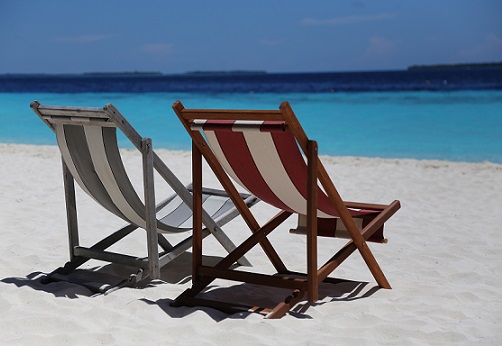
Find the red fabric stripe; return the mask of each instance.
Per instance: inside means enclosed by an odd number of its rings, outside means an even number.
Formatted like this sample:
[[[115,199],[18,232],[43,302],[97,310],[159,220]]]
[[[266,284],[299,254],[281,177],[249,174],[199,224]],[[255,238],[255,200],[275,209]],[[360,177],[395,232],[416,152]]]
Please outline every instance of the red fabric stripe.
[[[307,166],[299,149],[295,139],[291,133],[274,133],[272,136],[282,162],[292,182],[304,198],[307,199]],[[338,216],[338,214],[328,198],[320,188],[318,188],[318,209],[330,215]]]
[[[230,131],[232,130],[232,126],[234,122],[233,120],[207,120],[203,125],[203,130],[212,131]]]
[[[337,224],[342,222],[341,219],[335,218],[332,219],[328,218],[317,218],[318,232],[318,236],[329,237],[336,237],[336,230]],[[383,225],[378,229],[369,237],[367,241],[374,242],[382,243],[385,238],[383,235],[384,227]],[[363,218],[362,228],[363,228],[373,220],[379,213],[378,211],[365,210],[361,212],[367,213]]]
[[[294,137],[288,131],[283,133],[273,133],[272,136],[280,158],[292,182],[304,198],[307,199],[307,166]],[[338,216],[338,213],[325,193],[318,187],[318,209],[330,215]],[[364,215],[367,213],[363,211],[348,210],[352,216]]]
[[[206,122],[203,126],[204,130],[213,131],[217,138],[220,146],[229,163],[241,182],[255,195],[262,200],[279,208],[294,212],[275,195],[263,178],[254,161],[245,140],[242,132],[232,132],[233,120],[211,120]],[[260,130],[264,132],[270,132],[282,163],[289,177],[302,196],[307,199],[307,190],[306,186],[307,178],[307,166],[300,151],[295,139],[291,133],[284,131],[285,122],[277,121],[265,121]],[[326,194],[318,187],[318,209],[330,215],[339,216]],[[352,216],[365,215],[369,211],[357,211],[349,210]]]
[[[260,126],[260,131],[265,132],[276,132],[276,131],[280,132],[284,132],[286,127],[286,126],[285,122],[281,121],[266,121]]]
[[[241,182],[256,196],[262,200],[281,209],[295,212],[287,207],[272,191],[262,177],[253,159],[245,140],[242,132],[215,131],[219,144],[228,162]]]

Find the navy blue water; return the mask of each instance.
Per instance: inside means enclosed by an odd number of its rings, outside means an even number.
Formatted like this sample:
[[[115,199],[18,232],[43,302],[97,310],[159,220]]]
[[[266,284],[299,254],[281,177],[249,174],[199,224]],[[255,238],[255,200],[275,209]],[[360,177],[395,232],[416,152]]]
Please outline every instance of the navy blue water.
[[[134,75],[8,75],[0,76],[0,143],[55,144],[54,136],[29,108],[30,102],[36,99],[45,104],[99,107],[112,102],[139,131],[141,135],[153,138],[155,147],[162,148],[190,150],[190,141],[171,108],[172,103],[179,99],[189,108],[277,109],[282,100],[289,101],[309,136],[317,140],[321,154],[395,158],[435,159],[455,161],[487,161],[502,163],[502,69],[485,68],[481,69],[460,69],[341,73],[267,74],[254,73],[228,74]]]

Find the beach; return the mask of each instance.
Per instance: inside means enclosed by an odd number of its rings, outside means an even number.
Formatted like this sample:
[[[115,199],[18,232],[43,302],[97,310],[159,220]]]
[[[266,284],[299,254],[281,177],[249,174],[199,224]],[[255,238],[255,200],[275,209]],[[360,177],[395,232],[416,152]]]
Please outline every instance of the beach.
[[[67,282],[41,283],[41,277],[68,261],[66,218],[60,156],[58,147],[14,144],[0,144],[0,183],[2,195],[0,202],[0,305],[1,343],[12,345],[183,344],[216,345],[379,345],[472,345],[498,345],[502,336],[500,325],[502,321],[502,258],[499,251],[502,197],[502,165],[488,162],[474,163],[405,159],[390,159],[322,156],[322,160],[344,200],[378,203],[389,203],[398,198],[402,206],[386,225],[387,244],[369,244],[392,287],[392,290],[379,289],[360,256],[356,252],[331,275],[353,281],[336,284],[322,284],[319,301],[308,307],[304,301],[280,320],[267,320],[255,313],[227,314],[207,308],[171,307],[169,303],[190,286],[190,254],[182,255],[162,269],[161,279],[142,283],[136,287],[125,287],[105,295],[95,295],[87,288]],[[77,205],[82,243],[87,245],[124,224],[78,190]],[[296,220],[291,219],[280,229],[271,234],[270,239],[289,268],[296,271],[305,271],[305,248],[303,236],[289,234],[288,222],[291,227]],[[286,294],[268,288],[216,280],[212,289],[215,295],[232,299],[258,294],[258,300],[283,299]],[[158,154],[185,184],[191,181],[191,157],[188,151],[157,150]],[[136,151],[123,150],[123,159],[136,187],[141,188],[141,165]],[[273,269],[261,249],[253,249],[248,258],[257,272],[272,273]],[[250,233],[240,218],[223,227],[227,234],[237,242]],[[328,239],[319,242],[320,263],[344,244],[344,240]],[[113,279],[124,269],[93,261],[84,266]],[[208,261],[217,261],[226,252],[209,236],[204,241]],[[133,253],[142,251],[145,246],[142,231],[123,243],[121,249]],[[260,223],[264,223],[278,211],[260,202],[253,209]],[[169,193],[169,188],[157,176],[156,191],[159,198]],[[207,187],[217,185],[214,177],[208,176],[204,183]]]

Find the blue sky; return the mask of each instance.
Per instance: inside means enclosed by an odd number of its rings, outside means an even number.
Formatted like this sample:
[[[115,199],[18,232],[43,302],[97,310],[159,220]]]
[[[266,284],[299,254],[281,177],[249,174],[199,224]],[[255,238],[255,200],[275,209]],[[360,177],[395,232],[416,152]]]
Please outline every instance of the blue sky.
[[[63,73],[137,71],[159,71],[163,73],[180,73],[197,70],[263,70],[275,72],[356,71],[403,69],[412,64],[434,64],[502,61],[502,0],[275,0],[182,0],[173,1],[49,0],[0,0],[0,73]]]

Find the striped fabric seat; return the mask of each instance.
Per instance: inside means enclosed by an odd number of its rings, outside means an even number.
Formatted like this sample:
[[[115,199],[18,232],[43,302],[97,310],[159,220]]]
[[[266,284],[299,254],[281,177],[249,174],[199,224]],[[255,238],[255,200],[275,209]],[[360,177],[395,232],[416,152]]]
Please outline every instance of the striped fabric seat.
[[[191,130],[202,130],[215,155],[225,170],[238,184],[264,201],[280,209],[290,211],[299,215],[298,229],[292,230],[293,233],[305,233],[307,208],[307,164],[291,132],[287,131],[285,122],[269,121],[240,121],[207,120],[194,122],[191,126]],[[323,190],[318,186],[317,214],[318,218],[318,235],[322,236],[346,238],[350,237],[336,210]],[[373,210],[347,208],[361,231],[380,212]],[[384,242],[383,225],[367,240],[377,242]]]
[[[202,156],[232,199],[252,232],[235,250],[213,267],[202,264],[201,220],[195,211],[201,208],[201,198],[194,205],[194,228],[192,269],[193,285],[173,302],[174,306],[186,305],[190,306],[201,305],[217,308],[223,311],[239,311],[258,312],[269,318],[281,318],[307,295],[308,302],[313,303],[319,298],[319,285],[346,259],[357,250],[380,287],[391,288],[386,278],[368,246],[367,241],[384,243],[383,232],[384,223],[400,208],[400,203],[396,200],[389,204],[378,204],[358,202],[347,202],[342,199],[318,156],[317,142],[308,138],[288,102],[283,102],[278,110],[187,109],[178,100],[172,107],[192,139],[194,190],[202,184]],[[198,296],[217,278],[292,290],[292,294],[272,308],[210,300]],[[306,234],[306,273],[289,271],[267,236],[294,214],[298,214],[298,225],[294,232]],[[276,270],[278,275],[242,271],[230,268],[236,258],[245,254],[259,244]],[[234,182],[266,203],[279,209],[279,213],[260,226],[249,209],[238,200]],[[319,236],[340,237],[350,239],[323,265],[318,267],[317,240]]]
[[[160,268],[191,247],[191,235],[174,246],[160,233],[177,233],[191,231],[193,225],[192,198],[191,185],[186,186],[173,174],[152,149],[151,139],[141,137],[113,105],[108,105],[103,108],[48,106],[41,105],[37,100],[30,105],[34,111],[54,132],[62,156],[69,234],[70,260],[60,272],[69,273],[91,258],[141,268],[132,283],[147,277],[158,278],[160,274]],[[78,233],[74,181],[91,197],[103,207],[128,223],[126,227],[113,233],[91,247],[80,246]],[[227,251],[232,251],[236,247],[228,236],[219,228],[240,214],[225,191],[206,188],[202,188],[204,235],[213,234]],[[144,199],[140,198],[129,178],[120,155],[117,139],[117,130],[121,131],[139,151],[142,157],[143,185]],[[104,250],[132,232],[136,228],[145,229],[147,234],[147,259]],[[155,206],[154,169],[171,187],[176,193]],[[246,204],[251,206],[258,202],[257,198],[249,194],[240,194],[239,198]],[[242,256],[238,263],[249,265],[248,261]]]
[[[123,164],[117,144],[116,128],[87,125],[64,124],[60,122],[54,125],[58,144],[64,160],[73,177],[84,191],[105,208],[122,219],[144,229],[146,228],[145,207],[129,179]],[[165,233],[172,233],[185,232],[192,229],[192,214],[191,209],[177,194],[162,208],[157,211],[157,231]],[[222,194],[205,194],[203,198],[204,208],[213,219],[217,219],[235,207],[228,197]]]

